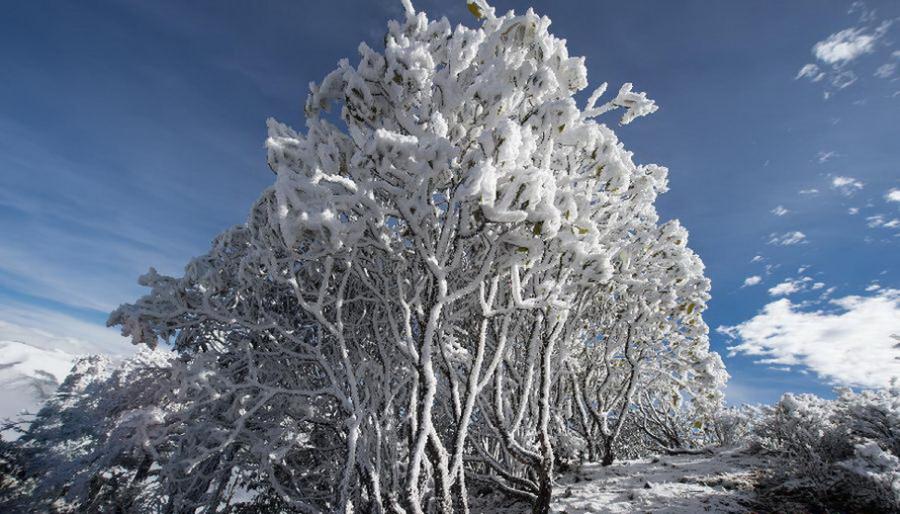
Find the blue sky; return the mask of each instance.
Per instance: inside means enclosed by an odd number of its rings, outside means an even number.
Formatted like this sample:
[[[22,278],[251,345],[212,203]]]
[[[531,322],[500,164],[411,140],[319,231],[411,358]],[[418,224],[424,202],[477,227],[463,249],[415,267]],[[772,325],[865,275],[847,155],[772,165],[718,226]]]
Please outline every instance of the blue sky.
[[[552,32],[568,40],[570,54],[586,56],[591,84],[632,82],[660,105],[658,113],[616,130],[639,162],[668,165],[671,189],[658,203],[663,218],[680,218],[691,232],[691,246],[702,256],[713,283],[713,300],[707,316],[714,348],[722,352],[733,378],[728,392],[732,401],[772,401],[785,391],[828,393],[833,383],[877,385],[898,372],[888,353],[890,333],[899,333],[898,276],[900,198],[900,168],[900,2],[871,2],[864,5],[819,0],[783,2],[655,2],[534,2],[535,9],[553,20]],[[332,2],[245,2],[16,2],[5,6],[0,22],[0,295],[0,339],[33,339],[82,351],[129,352],[129,346],[103,324],[109,310],[142,294],[135,278],[150,266],[174,275],[223,228],[242,222],[253,200],[272,180],[264,155],[265,119],[270,115],[300,128],[307,83],[320,80],[343,57],[353,57],[359,40],[379,46],[387,18],[401,16],[400,1]],[[441,2],[415,1],[416,7],[455,22],[474,23],[462,1]],[[496,1],[498,11],[526,7],[520,2]]]

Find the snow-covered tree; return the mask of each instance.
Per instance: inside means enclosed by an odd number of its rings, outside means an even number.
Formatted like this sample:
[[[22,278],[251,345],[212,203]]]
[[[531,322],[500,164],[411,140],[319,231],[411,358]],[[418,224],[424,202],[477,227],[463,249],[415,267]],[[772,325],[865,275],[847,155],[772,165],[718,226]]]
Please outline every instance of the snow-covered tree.
[[[682,396],[688,395],[694,403],[716,405],[722,400],[719,390],[727,376],[717,354],[709,352],[706,326],[701,316],[709,296],[709,282],[703,275],[703,266],[699,259],[687,246],[687,231],[675,221],[642,232],[616,256],[617,271],[607,287],[598,290],[594,313],[590,313],[587,335],[595,338],[580,346],[573,360],[567,363],[578,414],[576,426],[588,442],[589,459],[602,457],[604,464],[614,461],[613,446],[629,416],[641,415],[640,426],[646,427],[647,415],[656,414],[662,405],[667,410],[680,412]]]
[[[660,394],[705,397],[721,383],[721,362],[709,353],[701,312],[709,293],[699,259],[686,248],[686,232],[676,223],[659,225],[653,201],[667,188],[665,167],[636,164],[610,127],[595,118],[621,108],[623,125],[656,110],[655,103],[626,83],[610,101],[601,104],[605,83],[580,107],[574,96],[588,85],[583,58],[569,56],[564,41],[548,33],[550,21],[531,12],[501,15],[481,0],[469,6],[481,19],[479,27],[451,26],[446,19],[430,20],[405,1],[405,20],[389,22],[383,52],[361,43],[358,62],[343,61],[309,92],[304,132],[270,119],[267,160],[276,177],[254,206],[247,223],[220,235],[207,255],[193,260],[180,280],[150,272],[141,282],[153,289],[149,295],[114,312],[109,321],[140,344],[170,340],[182,356],[170,379],[174,396],[165,402],[162,427],[146,444],[155,450],[166,503],[176,510],[214,508],[235,485],[266,492],[296,511],[467,512],[468,481],[487,482],[533,502],[535,512],[548,512],[556,455],[575,455],[574,447],[610,447],[645,386]],[[244,478],[233,478],[229,469],[242,469]]]

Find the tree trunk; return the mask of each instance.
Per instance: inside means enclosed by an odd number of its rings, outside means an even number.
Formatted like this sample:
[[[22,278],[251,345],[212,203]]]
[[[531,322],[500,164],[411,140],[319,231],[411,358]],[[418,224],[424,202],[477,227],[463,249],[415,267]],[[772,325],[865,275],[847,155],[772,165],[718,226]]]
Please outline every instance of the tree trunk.
[[[454,512],[461,514],[470,514],[468,503],[468,493],[465,480],[465,473],[464,468],[461,467],[459,471],[455,482],[452,489],[453,495],[456,499]]]
[[[612,446],[613,446],[613,437],[606,437],[604,443],[604,449],[602,463],[601,461],[602,466],[608,466],[613,463],[615,459]]]
[[[454,512],[451,492],[446,473],[448,463],[445,455],[441,455],[441,453],[433,439],[437,436],[431,435],[426,446],[426,452],[431,463],[432,471],[432,476],[434,483],[434,492],[437,503],[437,512],[440,514],[451,514]]]
[[[539,490],[537,496],[533,505],[532,514],[549,514],[552,497],[552,476],[553,458],[551,449],[549,459],[545,456],[542,460],[541,465],[538,471],[539,485]]]
[[[538,471],[539,491],[532,510],[533,514],[549,514],[552,494],[552,480],[554,461],[554,454],[549,431],[550,407],[551,360],[554,344],[554,338],[557,334],[555,328],[549,339],[544,343],[541,354],[541,385],[539,393],[539,408],[538,429],[539,443],[541,451],[541,458]]]

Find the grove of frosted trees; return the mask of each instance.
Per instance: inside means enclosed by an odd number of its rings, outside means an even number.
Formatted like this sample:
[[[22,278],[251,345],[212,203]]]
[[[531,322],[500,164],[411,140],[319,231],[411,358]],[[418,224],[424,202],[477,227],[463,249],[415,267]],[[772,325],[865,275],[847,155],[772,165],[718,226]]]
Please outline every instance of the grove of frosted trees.
[[[150,293],[112,313],[109,322],[146,349],[121,364],[97,357],[83,360],[19,440],[30,469],[6,471],[21,480],[19,502],[36,512],[363,512],[382,513],[469,512],[469,500],[491,491],[531,503],[535,513],[549,513],[553,480],[559,470],[589,460],[607,463],[639,446],[661,452],[689,451],[696,434],[719,407],[726,374],[719,356],[710,351],[703,315],[710,289],[701,260],[687,246],[687,231],[676,221],[660,222],[653,203],[668,187],[665,167],[637,164],[602,117],[615,110],[622,125],[656,111],[654,102],[625,84],[605,102],[605,83],[583,103],[574,97],[588,86],[584,58],[570,57],[564,41],[549,33],[550,20],[533,13],[499,15],[482,0],[469,5],[479,21],[475,28],[430,19],[406,1],[404,20],[389,22],[382,51],[360,43],[356,62],[345,59],[319,83],[310,85],[303,131],[269,119],[266,146],[275,181],[255,202],[245,223],[220,233],[207,254],[191,260],[180,279],[151,271],[139,279]]]

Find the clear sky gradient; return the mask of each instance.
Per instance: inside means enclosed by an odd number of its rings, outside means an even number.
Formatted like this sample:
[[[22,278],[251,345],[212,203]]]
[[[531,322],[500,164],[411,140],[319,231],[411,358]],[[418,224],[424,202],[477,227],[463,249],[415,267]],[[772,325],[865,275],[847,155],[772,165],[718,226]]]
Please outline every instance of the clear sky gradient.
[[[713,300],[706,315],[714,348],[721,352],[733,378],[728,390],[731,401],[772,401],[785,391],[828,393],[834,383],[872,385],[895,372],[896,366],[884,352],[863,357],[873,345],[885,349],[889,333],[900,333],[897,289],[900,236],[900,173],[900,1],[869,2],[864,6],[835,1],[535,2],[535,10],[553,19],[552,32],[568,40],[570,54],[586,56],[591,84],[632,82],[660,105],[658,113],[616,130],[639,162],[669,166],[671,190],[658,201],[662,218],[681,218],[713,282]],[[403,15],[400,1],[292,1],[257,2],[105,1],[64,2],[50,1],[8,2],[0,19],[0,322],[0,339],[36,339],[85,351],[129,352],[129,345],[103,326],[108,311],[142,293],[135,279],[150,266],[177,275],[190,257],[203,253],[217,232],[243,221],[252,201],[274,179],[264,160],[265,119],[271,115],[300,129],[308,82],[320,80],[343,57],[354,59],[359,41],[380,46],[386,20]],[[462,1],[413,1],[416,7],[455,22],[475,23]],[[525,2],[495,1],[498,11],[527,8]],[[731,357],[728,348],[743,341],[743,349]]]

